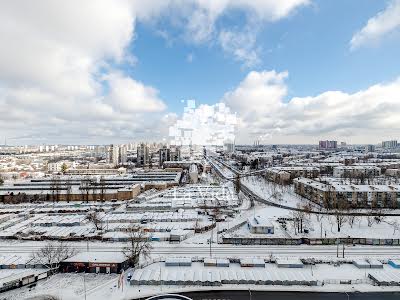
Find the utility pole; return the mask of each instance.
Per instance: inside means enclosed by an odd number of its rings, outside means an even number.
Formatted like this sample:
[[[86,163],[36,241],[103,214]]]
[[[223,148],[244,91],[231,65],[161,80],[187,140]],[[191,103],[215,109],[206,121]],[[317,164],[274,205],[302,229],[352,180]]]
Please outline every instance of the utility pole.
[[[338,238],[336,242],[337,246],[337,258],[339,258],[339,240]]]

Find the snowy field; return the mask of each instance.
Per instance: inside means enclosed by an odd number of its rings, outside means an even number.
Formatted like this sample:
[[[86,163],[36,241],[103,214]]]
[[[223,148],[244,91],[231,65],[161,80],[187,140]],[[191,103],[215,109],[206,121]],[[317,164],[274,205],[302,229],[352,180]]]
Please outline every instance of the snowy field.
[[[303,213],[299,215],[303,220],[303,232],[299,232],[293,221],[286,221],[286,231],[280,223],[273,221],[276,234],[268,235],[253,234],[249,232],[246,225],[234,232],[231,236],[235,236],[260,237],[258,236],[281,238],[281,237],[294,238],[302,237],[315,238],[345,238],[349,237],[360,238],[391,239],[400,239],[400,217],[391,216],[389,217],[382,217],[378,222],[375,218],[365,216],[343,217],[341,228],[339,233],[338,230],[336,216],[320,215]],[[274,220],[281,217],[290,218],[299,217],[298,213],[275,207],[265,206],[260,205],[255,207],[254,211],[249,210],[248,217],[255,215]],[[308,230],[308,234],[304,232],[304,229]]]

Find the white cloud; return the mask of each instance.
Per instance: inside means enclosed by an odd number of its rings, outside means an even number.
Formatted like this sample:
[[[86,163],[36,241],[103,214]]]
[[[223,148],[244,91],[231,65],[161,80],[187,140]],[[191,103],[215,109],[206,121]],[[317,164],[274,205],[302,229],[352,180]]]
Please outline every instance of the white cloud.
[[[119,0],[115,1],[100,0],[76,1],[63,1],[39,0],[34,3],[9,1],[1,2],[0,7],[0,94],[0,112],[2,116],[0,123],[0,136],[20,137],[29,141],[28,137],[37,138],[50,138],[58,140],[65,138],[85,139],[95,135],[97,138],[113,136],[123,137],[129,132],[131,136],[143,132],[142,127],[157,128],[155,120],[166,107],[165,103],[160,99],[156,89],[114,70],[110,66],[110,62],[117,64],[133,64],[135,59],[134,55],[126,52],[126,48],[133,39],[136,16],[145,14],[147,9],[152,13],[150,8],[132,1]],[[149,112],[155,115],[145,117]],[[103,84],[109,88],[104,91]]]
[[[298,8],[309,4],[310,0],[254,0],[250,1],[244,0],[168,0],[164,0],[164,10],[158,12],[165,17],[166,13],[171,23],[180,29],[183,29],[183,35],[186,41],[195,44],[217,44],[227,53],[231,55],[237,60],[244,63],[247,66],[251,66],[257,63],[259,59],[258,54],[259,50],[255,42],[259,26],[253,26],[258,23],[269,22],[275,22],[290,15]],[[239,11],[244,13],[246,26],[244,30],[226,28],[219,24],[217,20],[233,11]],[[162,31],[157,31],[170,42],[174,38]],[[154,19],[145,19],[150,22],[154,22]]]
[[[256,45],[256,33],[252,30],[246,30],[246,32],[238,32],[227,30],[221,30],[219,37],[219,42],[223,50],[228,54],[233,55],[234,59],[238,61],[243,62],[246,67],[253,67],[260,63],[259,50]]]
[[[107,96],[109,103],[121,112],[126,112],[130,113],[135,112],[159,112],[166,109],[166,105],[158,96],[158,92],[155,88],[148,86],[131,78],[126,77],[119,73],[112,73],[105,77],[109,85],[110,90]]]
[[[59,1],[45,0],[36,1],[0,1],[0,114],[0,136],[19,137],[25,142],[33,142],[37,139],[73,140],[78,137],[85,141],[91,138],[99,138],[98,142],[105,142],[101,137],[118,137],[147,135],[156,138],[155,133],[165,132],[165,124],[171,117],[164,119],[166,106],[157,89],[118,71],[118,67],[125,65],[134,65],[138,58],[126,50],[135,37],[135,25],[137,21],[152,22],[165,16],[184,31],[194,43],[217,42],[221,35],[224,50],[241,61],[257,61],[254,33],[233,38],[228,28],[216,28],[218,18],[232,10],[240,9],[262,21],[275,21],[292,13],[297,7],[307,4],[308,0],[262,1],[227,0],[216,1],[210,0],[114,0]],[[251,47],[241,47],[240,42],[248,43]]]
[[[351,142],[376,142],[378,138],[392,138],[397,136],[400,131],[400,103],[399,99],[400,89],[400,78],[392,82],[384,84],[378,84],[352,94],[339,91],[328,91],[316,96],[304,97],[295,97],[286,101],[287,87],[284,81],[288,74],[287,72],[265,71],[261,72],[250,72],[237,88],[225,94],[222,100],[234,111],[238,112],[240,119],[239,142],[250,142],[256,139],[266,140],[273,142],[286,143],[290,141],[298,143],[315,143],[318,137],[335,138],[352,138]]]
[[[400,0],[391,0],[389,4],[385,10],[380,12],[375,16],[369,19],[366,25],[353,36],[350,42],[350,46],[352,50],[353,50],[367,44],[375,43],[377,42],[386,35],[400,28]]]

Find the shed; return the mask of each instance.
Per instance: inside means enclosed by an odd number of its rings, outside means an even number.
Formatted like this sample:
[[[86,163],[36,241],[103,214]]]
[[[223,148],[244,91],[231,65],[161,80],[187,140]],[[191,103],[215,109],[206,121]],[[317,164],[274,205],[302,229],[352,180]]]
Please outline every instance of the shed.
[[[383,268],[383,264],[379,261],[376,259],[369,259],[368,261],[370,265],[370,268],[373,269],[381,269]]]
[[[187,257],[183,258],[167,258],[165,261],[165,266],[191,266],[192,263],[191,258],[186,258]]]
[[[277,258],[276,261],[277,266],[280,268],[303,268],[303,264],[300,259],[296,258]]]
[[[389,266],[390,264],[393,268],[400,269],[400,260],[389,260],[388,262]]]
[[[253,258],[253,263],[254,267],[260,267],[265,268],[265,263],[264,259],[259,258],[255,258],[254,260]]]
[[[229,267],[230,262],[229,261],[228,259],[217,259],[216,262],[217,267]]]
[[[365,260],[361,259],[356,259],[358,260],[354,260],[353,259],[352,264],[355,266],[360,269],[368,269],[370,268],[370,264]]]
[[[240,259],[240,263],[241,267],[253,267],[254,265],[253,259],[249,258],[242,258],[244,259]]]
[[[204,261],[204,266],[217,266],[217,260],[212,258],[205,258]]]

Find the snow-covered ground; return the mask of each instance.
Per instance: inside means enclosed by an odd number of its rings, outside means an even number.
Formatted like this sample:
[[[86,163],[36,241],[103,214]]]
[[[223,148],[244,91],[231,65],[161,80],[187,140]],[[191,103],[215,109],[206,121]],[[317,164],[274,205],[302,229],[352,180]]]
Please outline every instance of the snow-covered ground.
[[[118,275],[114,274],[85,274],[65,273],[63,274],[56,274],[46,279],[37,282],[36,286],[31,288],[25,287],[0,293],[0,299],[15,300],[27,299],[35,296],[46,295],[52,295],[64,300],[84,299],[85,285],[87,293],[96,288],[103,286],[103,285],[112,286],[117,284]]]

